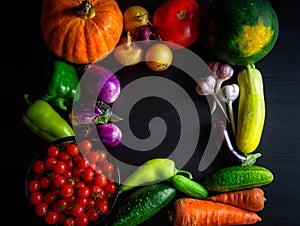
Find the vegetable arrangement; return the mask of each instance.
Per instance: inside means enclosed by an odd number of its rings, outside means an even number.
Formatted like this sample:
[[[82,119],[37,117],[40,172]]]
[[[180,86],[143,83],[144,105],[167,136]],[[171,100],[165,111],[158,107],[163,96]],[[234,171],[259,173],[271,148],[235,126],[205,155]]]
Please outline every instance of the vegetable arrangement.
[[[121,143],[122,131],[113,123],[123,119],[112,112],[111,106],[120,95],[121,87],[118,77],[108,69],[95,64],[112,54],[117,62],[124,66],[133,66],[145,60],[145,65],[153,71],[158,72],[167,70],[173,61],[173,52],[196,43],[201,34],[215,59],[207,62],[212,74],[200,78],[196,86],[196,93],[203,96],[211,96],[214,101],[211,114],[219,107],[226,117],[226,121],[215,120],[212,124],[212,133],[223,142],[216,145],[225,160],[234,166],[221,168],[201,180],[196,181],[189,171],[176,168],[174,160],[166,158],[156,158],[150,159],[140,166],[120,184],[118,194],[127,195],[126,199],[113,209],[104,225],[139,225],[155,215],[160,211],[173,205],[170,215],[173,225],[233,225],[254,224],[262,220],[256,212],[263,210],[266,201],[262,187],[273,182],[274,176],[269,169],[255,164],[261,153],[255,153],[259,146],[263,131],[265,119],[265,108],[263,78],[261,73],[254,64],[267,55],[275,44],[278,34],[278,21],[275,13],[267,1],[218,0],[210,1],[207,11],[202,12],[199,4],[193,0],[182,1],[174,0],[167,0],[156,9],[152,15],[142,6],[134,5],[121,12],[116,1],[112,0],[76,1],[44,0],[41,17],[42,33],[48,47],[57,57],[51,63],[47,72],[47,81],[39,99],[29,103],[29,107],[23,117],[24,124],[34,133],[50,143],[75,135],[74,130],[79,131],[82,140],[76,150],[83,150],[84,156],[68,148],[68,155],[72,157],[74,166],[70,166],[79,181],[86,184],[75,188],[78,197],[83,188],[90,191],[96,177],[84,172],[94,172],[96,167],[107,174],[108,179],[115,166],[105,160],[106,154],[103,150],[93,151],[91,132],[94,128],[105,146],[112,149]],[[57,155],[49,167],[53,153],[47,156],[47,161],[39,161],[34,167],[37,176],[28,185],[31,203],[37,206],[37,214],[45,217],[46,224],[58,223],[58,213],[63,213],[63,225],[86,225],[108,211],[106,201],[96,205],[96,196],[93,204],[82,204],[82,208],[77,207],[84,200],[77,200],[75,204],[67,203],[69,208],[56,208],[58,204],[40,201],[50,189],[42,186],[42,178],[47,178],[44,173],[59,168],[57,162],[61,162],[64,154]],[[50,178],[53,190],[59,190],[54,199],[67,198],[62,195],[62,186],[54,177]],[[111,187],[106,189],[102,198],[117,193],[116,184],[112,183]],[[93,101],[86,101],[77,109],[70,109],[73,103],[86,98]],[[237,84],[229,83],[235,74],[235,65],[242,69],[237,74]],[[238,101],[237,124],[233,107],[235,100]],[[59,110],[70,111],[68,121],[59,112]],[[203,12],[204,32],[200,32],[200,19]],[[84,66],[83,74],[77,66]],[[90,164],[98,161],[104,164]],[[222,102],[227,105],[223,108]],[[60,175],[64,173],[54,172]]]

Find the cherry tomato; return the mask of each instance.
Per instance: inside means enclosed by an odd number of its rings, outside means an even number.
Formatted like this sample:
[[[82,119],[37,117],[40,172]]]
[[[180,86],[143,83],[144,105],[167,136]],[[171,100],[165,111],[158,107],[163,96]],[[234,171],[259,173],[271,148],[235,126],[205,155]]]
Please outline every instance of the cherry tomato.
[[[47,224],[55,224],[58,220],[58,213],[57,213],[54,211],[51,210],[49,211],[45,214],[44,219]]]
[[[66,180],[72,179],[73,177],[73,171],[70,169],[68,169],[62,174],[63,178],[64,176]]]
[[[44,196],[44,202],[48,203],[46,204],[51,204],[55,202],[56,200],[56,195],[51,192],[47,192]]]
[[[77,163],[84,157],[80,154],[79,154],[75,156],[73,156],[73,160],[75,164],[79,164]]]
[[[107,195],[107,198],[111,197],[112,194],[116,192],[117,188],[117,186],[115,182],[109,181],[105,187],[104,188],[105,191]]]
[[[63,226],[75,226],[76,224],[76,222],[74,218],[73,217],[69,217],[65,219],[63,223]]]
[[[43,216],[47,213],[48,209],[48,204],[44,202],[42,202],[38,203],[35,207],[35,213],[39,216]]]
[[[80,151],[77,145],[72,143],[70,143],[66,145],[67,151],[67,153],[71,156],[75,156],[79,154],[80,152]]]
[[[75,204],[77,205],[73,206],[72,211],[73,216],[74,216],[76,217],[81,215],[84,214],[85,210],[83,205],[79,204]]]
[[[80,168],[85,169],[89,167],[89,162],[86,158],[82,158],[82,159],[78,161],[77,166]]]
[[[107,178],[104,174],[97,174],[94,179],[94,184],[101,186],[99,187],[104,187],[106,186],[108,181]]]
[[[58,160],[56,158],[52,157],[48,157],[45,161],[45,163],[47,170],[51,171],[51,169],[52,171],[55,164],[56,164]]]
[[[95,174],[95,171],[91,169],[87,169],[82,172],[82,177],[85,182],[90,182],[92,181]]]
[[[29,181],[27,185],[28,191],[31,192],[38,191],[40,187],[40,183],[39,180],[38,180],[32,179],[34,180]]]
[[[104,202],[96,202],[95,208],[99,211],[100,211],[101,214],[106,214],[108,212],[109,206],[108,208],[108,203]]]
[[[101,149],[98,151],[98,162],[101,162],[99,163],[104,162],[107,160],[107,152]]]
[[[59,161],[54,165],[53,170],[53,171],[57,173],[58,174],[62,174],[66,171],[67,167],[66,168],[66,163],[62,161]]]
[[[76,216],[76,220],[77,226],[87,226],[89,223],[89,219],[87,215],[85,214],[83,214],[81,215],[77,217]]]
[[[89,208],[91,208],[95,206],[95,200],[92,198],[88,198],[88,202],[86,206]]]
[[[55,177],[53,181],[54,186],[58,188],[60,188],[67,183],[67,181],[65,177],[60,175],[56,177]]]
[[[40,181],[40,186],[43,188],[49,188],[50,187],[52,183],[51,179],[47,176],[45,176],[41,178]]]
[[[113,172],[114,168],[114,165],[110,162],[106,162],[103,167],[104,172],[110,173]]]
[[[177,44],[175,45],[171,45],[172,48],[176,49],[188,46],[195,42],[199,38],[200,25],[201,9],[197,1],[193,0],[188,0],[184,1],[180,0],[167,0],[157,8],[154,12],[152,16],[152,25],[156,28],[157,32],[161,37],[163,41]]]
[[[79,196],[78,194],[77,201],[75,201],[79,204],[80,204],[86,207],[88,203],[88,198],[84,198],[80,197]]]
[[[96,221],[99,217],[99,211],[95,208],[90,208],[86,211],[88,212],[86,213],[90,221]]]
[[[74,161],[72,160],[74,159],[70,159],[66,161],[65,162],[67,170],[68,169],[72,169],[75,165]]]
[[[53,208],[55,212],[60,213],[66,209],[68,203],[67,202],[65,199],[59,199],[53,206]]]
[[[93,163],[98,161],[99,157],[98,152],[94,151],[89,151],[91,152],[86,152],[84,155],[84,156],[88,161],[89,163]]]
[[[173,59],[173,55],[172,51],[169,46],[163,43],[157,43],[152,45],[146,50],[145,58],[146,64],[146,65],[151,69],[155,71],[163,71],[167,69],[171,64]]]
[[[89,188],[85,186],[86,187],[82,187],[78,189],[77,194],[78,192],[78,197],[85,198],[89,197],[90,193],[91,193]]]
[[[35,191],[31,193],[29,199],[30,199],[30,203],[35,204],[33,205],[37,205],[37,204],[42,202],[43,200],[43,195],[42,193],[38,191]]]
[[[64,198],[67,198],[73,195],[74,190],[72,185],[68,184],[64,184],[66,185],[63,185],[60,191],[60,195]]]
[[[79,150],[83,153],[91,151],[93,147],[92,141],[86,139],[84,140],[83,140],[78,144]]]
[[[58,158],[60,161],[66,161],[70,159],[70,155],[65,151],[61,152]]]
[[[48,156],[50,157],[57,158],[59,156],[60,152],[59,148],[56,146],[50,146],[47,151]]]
[[[34,172],[38,174],[41,174],[45,172],[46,170],[46,165],[42,160],[38,160],[34,163],[33,168]]]

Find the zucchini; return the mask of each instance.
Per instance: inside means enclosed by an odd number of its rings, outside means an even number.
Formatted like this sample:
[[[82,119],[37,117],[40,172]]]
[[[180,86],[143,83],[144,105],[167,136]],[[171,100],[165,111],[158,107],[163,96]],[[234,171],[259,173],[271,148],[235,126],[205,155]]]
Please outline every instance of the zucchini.
[[[219,169],[209,176],[203,180],[203,184],[206,189],[212,191],[219,192],[223,192],[236,190],[240,190],[250,188],[263,186],[268,184],[272,182],[274,177],[271,171],[261,166],[255,165],[250,166],[232,166]]]
[[[208,193],[207,189],[200,184],[182,175],[178,175],[180,174],[173,176],[170,180],[176,189],[177,189],[185,194],[195,198],[201,199],[205,199],[208,197]]]
[[[240,89],[240,93],[238,109],[237,131],[236,136],[236,145],[239,150],[246,154],[255,151],[258,146],[260,142],[263,130],[265,119],[265,107],[264,92],[262,76],[259,70],[258,70],[252,65],[248,65],[246,69],[242,70],[238,75],[238,82]]]
[[[140,224],[156,214],[168,204],[169,204],[176,194],[176,189],[169,185],[165,183],[157,183],[155,184],[151,184],[143,187],[130,194],[127,198],[125,198],[119,206],[111,212],[105,225],[108,226],[135,226]]]

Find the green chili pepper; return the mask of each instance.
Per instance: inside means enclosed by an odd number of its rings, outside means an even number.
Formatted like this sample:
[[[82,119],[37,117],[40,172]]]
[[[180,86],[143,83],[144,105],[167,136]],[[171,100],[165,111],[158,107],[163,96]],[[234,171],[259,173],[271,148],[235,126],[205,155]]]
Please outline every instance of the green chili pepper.
[[[73,102],[78,100],[80,96],[80,89],[78,85],[78,75],[76,70],[74,66],[67,62],[60,60],[54,60],[46,70],[45,75],[45,86],[42,91],[42,99],[48,102],[52,105],[61,109],[67,110],[68,106],[71,106]]]
[[[72,128],[68,122],[63,118],[59,114],[49,103],[41,99],[38,99],[32,104],[28,107],[26,114],[22,118],[24,123],[31,131],[45,140],[49,142],[52,142],[63,137],[74,136],[74,132]]]
[[[173,160],[166,158],[155,158],[147,161],[140,166],[130,175],[123,181],[120,187],[119,192],[121,192],[134,188],[134,187],[160,181],[167,180],[180,173],[187,174],[189,179],[192,179],[192,174],[189,172],[184,170],[180,170],[176,169],[175,163]]]

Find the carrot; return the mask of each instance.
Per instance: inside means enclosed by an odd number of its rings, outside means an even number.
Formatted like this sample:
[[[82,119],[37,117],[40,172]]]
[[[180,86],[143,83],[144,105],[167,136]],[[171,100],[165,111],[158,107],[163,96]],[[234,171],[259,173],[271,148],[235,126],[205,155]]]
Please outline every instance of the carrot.
[[[264,204],[266,200],[264,196],[264,191],[260,188],[250,188],[252,189],[239,190],[230,192],[220,193],[209,197],[206,199],[210,200],[227,204],[239,207],[245,209],[253,211],[260,211],[264,208]]]
[[[238,225],[247,225],[254,224],[262,220],[255,212],[250,211],[229,205],[208,200],[203,200],[192,198],[182,198],[175,200],[174,205],[175,209],[173,225],[176,226],[215,226]]]

